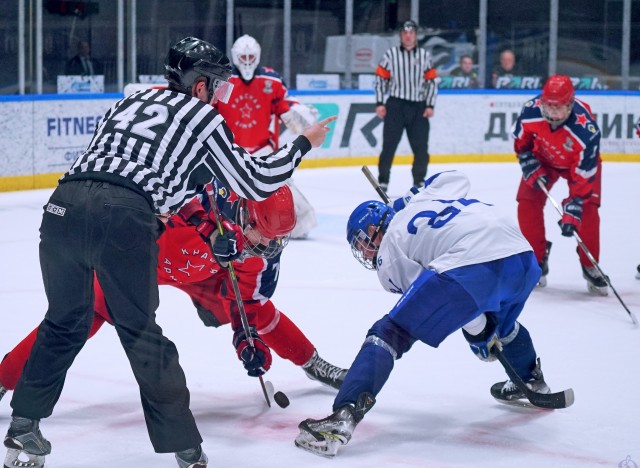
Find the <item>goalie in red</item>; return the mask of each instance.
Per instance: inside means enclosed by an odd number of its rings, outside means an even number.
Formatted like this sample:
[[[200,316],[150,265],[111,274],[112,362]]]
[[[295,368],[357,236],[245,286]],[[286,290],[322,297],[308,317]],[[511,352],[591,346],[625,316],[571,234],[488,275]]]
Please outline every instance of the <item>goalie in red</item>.
[[[598,211],[601,203],[601,169],[600,146],[601,132],[587,104],[575,98],[574,88],[569,77],[562,75],[553,75],[546,81],[541,94],[525,103],[515,124],[513,135],[515,139],[514,147],[523,175],[517,194],[519,227],[531,245],[542,270],[539,286],[546,286],[546,276],[549,271],[548,262],[551,242],[546,241],[543,209],[547,199],[538,184],[542,183],[549,190],[561,177],[567,181],[569,193],[562,203],[563,215],[559,225],[563,236],[572,237],[576,231],[595,259],[599,261],[600,240],[599,228],[600,220]],[[582,250],[578,249],[579,261],[590,292],[597,295],[608,295],[607,283]]]
[[[228,81],[235,86],[228,103],[217,102],[216,107],[227,123],[234,134],[235,142],[254,155],[258,156],[271,153],[278,145],[280,120],[294,134],[299,134],[317,121],[318,113],[314,107],[305,105],[288,94],[288,90],[283,78],[275,69],[260,65],[261,47],[254,37],[245,34],[236,40],[231,49],[231,56],[233,64],[232,74]],[[290,178],[287,182],[294,196],[294,204],[298,221],[291,235],[291,239],[302,239],[308,237],[309,232],[317,225],[315,210]]]

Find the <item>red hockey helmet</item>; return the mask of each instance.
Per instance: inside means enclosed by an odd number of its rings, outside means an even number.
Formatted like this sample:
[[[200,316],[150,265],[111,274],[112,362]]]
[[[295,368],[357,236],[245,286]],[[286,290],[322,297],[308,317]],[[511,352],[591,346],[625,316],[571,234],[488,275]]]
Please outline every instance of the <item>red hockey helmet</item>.
[[[547,79],[542,91],[542,104],[549,106],[558,106],[569,105],[573,103],[575,91],[570,78],[565,75],[553,75]]]
[[[543,117],[550,123],[555,126],[560,125],[566,121],[570,115],[574,100],[575,91],[570,78],[565,75],[553,75],[547,79],[543,88],[541,99]]]
[[[250,254],[267,258],[271,258],[281,252],[288,242],[289,235],[294,228],[297,220],[294,208],[293,196],[289,187],[285,185],[264,200],[259,202],[248,200],[243,200],[240,210],[240,222],[247,242],[245,248]]]

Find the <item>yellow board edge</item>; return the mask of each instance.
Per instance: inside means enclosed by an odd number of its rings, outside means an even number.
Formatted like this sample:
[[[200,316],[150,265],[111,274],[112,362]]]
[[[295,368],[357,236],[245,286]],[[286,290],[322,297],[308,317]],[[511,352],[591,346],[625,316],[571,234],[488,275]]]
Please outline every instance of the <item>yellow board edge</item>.
[[[49,188],[55,187],[59,179],[63,173],[54,173],[50,174],[42,174],[0,177],[0,192]],[[506,154],[466,154],[444,155],[431,155],[430,163],[501,163],[506,162],[515,163],[516,159],[513,153]],[[345,157],[313,159],[304,159],[298,167],[302,169],[371,165],[377,165],[379,156],[364,156],[362,157]],[[601,155],[604,162],[640,162],[640,154],[609,153]],[[394,158],[394,164],[403,165],[411,165],[413,157],[409,155],[399,155]]]

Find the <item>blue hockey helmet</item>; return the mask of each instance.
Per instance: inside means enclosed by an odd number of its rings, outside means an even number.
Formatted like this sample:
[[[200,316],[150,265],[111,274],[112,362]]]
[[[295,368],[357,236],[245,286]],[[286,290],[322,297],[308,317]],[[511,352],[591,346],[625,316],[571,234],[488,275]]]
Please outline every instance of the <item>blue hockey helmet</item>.
[[[385,233],[387,228],[395,213],[393,209],[387,205],[379,201],[371,200],[360,204],[351,214],[347,223],[347,240],[351,247],[354,257],[363,265],[368,269],[376,270],[376,258],[380,243],[379,238]],[[376,229],[371,230],[369,226],[373,226]]]

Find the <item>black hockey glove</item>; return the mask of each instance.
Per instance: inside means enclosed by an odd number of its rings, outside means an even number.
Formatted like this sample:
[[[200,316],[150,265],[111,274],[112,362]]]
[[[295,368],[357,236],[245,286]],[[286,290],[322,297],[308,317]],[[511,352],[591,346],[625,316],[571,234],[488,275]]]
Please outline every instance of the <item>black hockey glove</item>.
[[[561,229],[561,234],[566,237],[572,237],[581,224],[581,220],[583,209],[583,199],[579,197],[575,197],[573,198],[568,198],[563,201],[563,215],[561,219],[558,223]]]
[[[259,336],[254,326],[250,328],[250,334],[253,339],[253,347],[251,346],[243,329],[235,331],[233,338],[233,344],[236,349],[238,357],[242,362],[249,376],[256,377],[263,375],[269,370],[272,362],[272,356],[269,348]]]
[[[546,187],[548,181],[546,172],[539,161],[532,152],[529,151],[522,153],[517,155],[518,159],[523,175],[524,180],[527,185],[533,188],[538,188],[537,181],[541,180]]]
[[[228,221],[223,221],[222,224],[223,230],[223,234],[217,234],[212,244],[212,248],[214,256],[219,264],[224,267],[230,262],[235,260],[240,257],[244,248],[244,236],[241,227]]]

